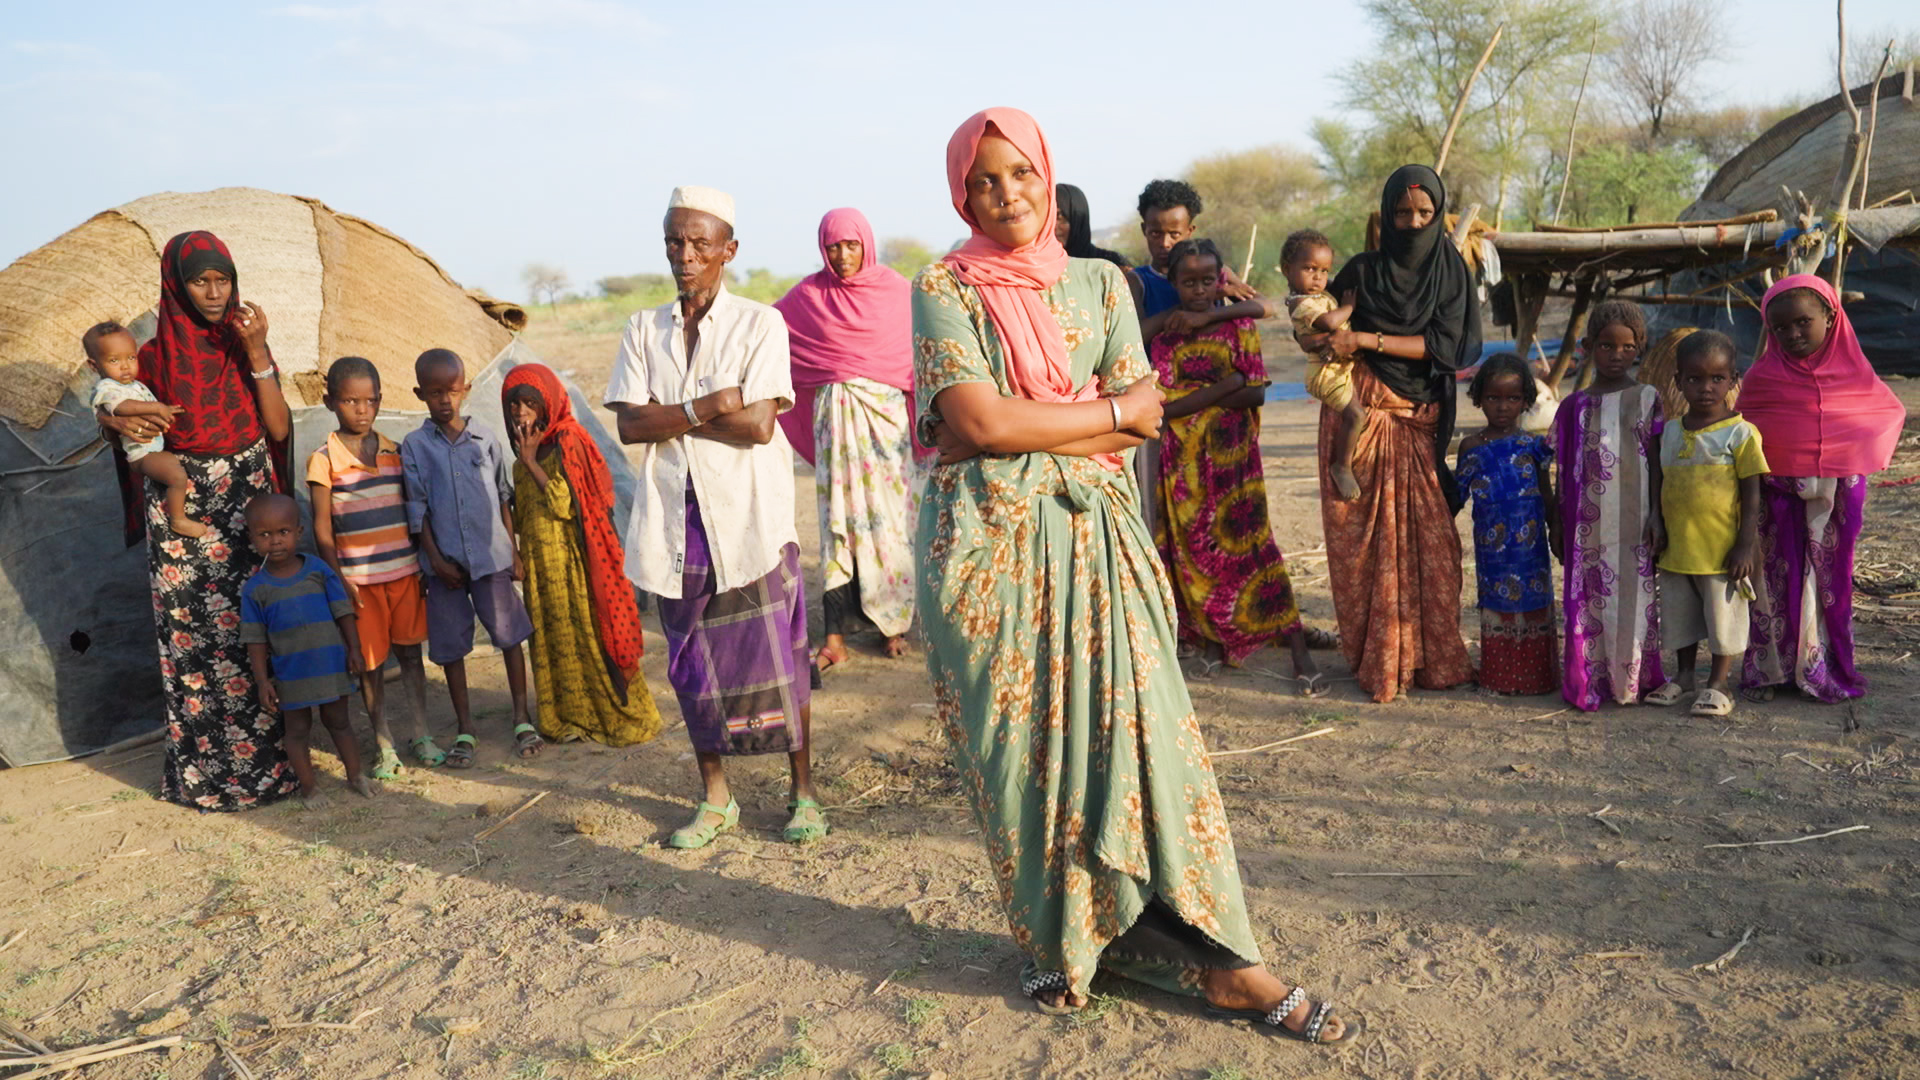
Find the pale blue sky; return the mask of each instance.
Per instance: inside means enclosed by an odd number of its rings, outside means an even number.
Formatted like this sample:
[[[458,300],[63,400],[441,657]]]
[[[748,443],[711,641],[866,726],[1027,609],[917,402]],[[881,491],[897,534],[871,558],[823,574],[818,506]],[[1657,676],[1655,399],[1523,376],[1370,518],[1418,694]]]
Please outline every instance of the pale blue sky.
[[[389,228],[431,253],[461,282],[520,297],[520,268],[536,259],[561,265],[579,286],[605,275],[663,269],[657,222],[672,185],[697,182],[731,190],[740,205],[741,266],[800,272],[817,268],[813,229],[824,209],[849,204],[867,211],[879,236],[913,235],[939,248],[962,234],[947,200],[942,161],[945,139],[961,118],[986,105],[1020,105],[1046,127],[1063,178],[1087,189],[1098,225],[1123,221],[1142,183],[1206,154],[1278,141],[1306,147],[1310,120],[1335,112],[1334,73],[1369,43],[1358,8],[1345,3],[1089,3],[961,6],[893,3],[617,3],[612,0],[405,0],[279,4],[44,3],[0,0],[1,264],[102,210],[151,192],[247,185],[313,196]],[[1729,8],[1732,48],[1711,74],[1721,103],[1827,94],[1831,5],[1749,0]],[[1916,24],[1908,0],[1853,0],[1849,20],[1860,28]]]

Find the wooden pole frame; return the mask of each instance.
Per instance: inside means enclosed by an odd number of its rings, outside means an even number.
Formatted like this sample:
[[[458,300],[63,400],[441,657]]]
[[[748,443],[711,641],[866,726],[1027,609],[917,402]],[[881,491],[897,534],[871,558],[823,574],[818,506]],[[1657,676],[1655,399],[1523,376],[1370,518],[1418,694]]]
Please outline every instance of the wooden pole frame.
[[[1453,142],[1467,106],[1473,86],[1489,61],[1494,50],[1503,35],[1506,24],[1504,22],[1499,25],[1463,86],[1454,107],[1437,153],[1437,158],[1434,168],[1436,175],[1443,175]]]

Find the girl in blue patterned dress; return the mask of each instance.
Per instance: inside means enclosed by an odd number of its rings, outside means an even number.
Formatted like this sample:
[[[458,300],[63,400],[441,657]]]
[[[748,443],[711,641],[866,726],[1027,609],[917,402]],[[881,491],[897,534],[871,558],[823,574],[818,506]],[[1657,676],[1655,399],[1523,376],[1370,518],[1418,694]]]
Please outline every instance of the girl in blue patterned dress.
[[[1472,499],[1481,635],[1480,686],[1502,694],[1545,694],[1556,690],[1559,666],[1553,609],[1551,551],[1558,541],[1558,512],[1551,488],[1552,443],[1546,437],[1521,430],[1519,420],[1536,399],[1537,389],[1532,373],[1516,354],[1500,353],[1487,359],[1468,388],[1470,397],[1486,416],[1486,427],[1461,441],[1455,471],[1462,490]]]

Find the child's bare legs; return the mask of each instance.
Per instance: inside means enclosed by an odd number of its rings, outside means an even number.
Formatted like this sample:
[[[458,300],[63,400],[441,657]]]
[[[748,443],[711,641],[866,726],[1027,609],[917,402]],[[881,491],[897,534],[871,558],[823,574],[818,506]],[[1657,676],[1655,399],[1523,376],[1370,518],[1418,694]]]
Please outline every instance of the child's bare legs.
[[[524,644],[514,646],[503,651],[512,709],[512,725],[519,753],[524,759],[536,756],[545,744],[536,733],[522,734],[519,729],[531,725],[528,703],[528,686]]]
[[[1697,689],[1697,666],[1698,644],[1682,647],[1676,650],[1676,681],[1684,691],[1691,693]],[[1720,683],[1724,683],[1726,673],[1718,664],[1719,658],[1715,658],[1716,662],[1716,670],[1720,676]]]
[[[351,729],[348,698],[342,697],[318,706],[322,723],[331,737],[337,754],[342,761],[348,785],[356,792],[367,797],[374,795],[377,789],[365,774],[357,741]],[[311,768],[309,754],[309,773]]]
[[[421,738],[427,738],[424,665],[421,645],[394,645],[392,650],[400,670],[401,687],[406,698],[411,720],[409,743],[414,746]]]
[[[801,798],[816,799],[810,772],[810,740],[811,708],[810,703],[799,710],[800,728],[802,747],[790,753],[790,801]]]
[[[207,526],[187,516],[185,506],[190,482],[177,456],[170,452],[160,451],[147,453],[131,464],[141,475],[162,484],[166,490],[164,501],[170,528],[178,535],[191,538],[200,538],[208,532]]]
[[[302,802],[309,808],[316,809],[327,805],[327,799],[317,791],[317,779],[311,760],[310,745],[312,713],[311,707],[283,711],[285,727],[284,745],[289,761],[299,782]]]
[[[1711,654],[1708,688],[1728,694],[1728,685],[1732,663],[1735,657]]]
[[[474,735],[471,718],[465,665],[463,659],[441,665],[448,688],[450,700],[455,716],[458,734],[470,737]]]
[[[1353,450],[1358,434],[1366,423],[1366,411],[1357,398],[1352,398],[1340,411],[1340,419],[1330,451],[1329,476],[1339,497],[1344,500],[1358,499],[1362,491],[1352,470]]]
[[[1309,649],[1308,636],[1303,623],[1287,633],[1286,638],[1291,655],[1295,678],[1301,683],[1301,696],[1306,697],[1318,697],[1324,692],[1320,682],[1321,672]]]

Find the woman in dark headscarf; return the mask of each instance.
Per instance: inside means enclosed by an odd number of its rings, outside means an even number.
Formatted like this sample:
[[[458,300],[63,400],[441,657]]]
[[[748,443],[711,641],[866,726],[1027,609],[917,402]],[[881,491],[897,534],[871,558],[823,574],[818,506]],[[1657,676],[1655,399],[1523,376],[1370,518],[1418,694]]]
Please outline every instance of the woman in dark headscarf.
[[[1323,522],[1343,651],[1363,690],[1382,703],[1413,685],[1435,690],[1453,687],[1471,679],[1472,667],[1458,628],[1463,556],[1452,518],[1461,503],[1444,455],[1453,433],[1455,405],[1454,373],[1477,358],[1481,344],[1478,311],[1471,274],[1445,233],[1446,190],[1431,168],[1410,164],[1395,171],[1384,186],[1380,211],[1381,248],[1354,256],[1328,290],[1355,303],[1350,328],[1301,342],[1310,349],[1328,344],[1339,358],[1355,358],[1354,391],[1368,415],[1354,442],[1353,468],[1363,493],[1355,500],[1340,500],[1325,473],[1340,415],[1323,408],[1320,441]]]
[[[259,563],[247,535],[244,510],[256,495],[286,490],[290,414],[267,343],[267,316],[256,304],[239,302],[236,267],[225,245],[211,233],[198,231],[174,236],[163,251],[156,335],[140,349],[138,373],[160,402],[183,410],[172,418],[99,416],[101,426],[139,441],[164,429],[167,449],[179,458],[190,482],[186,513],[209,529],[197,539],[178,536],[168,527],[163,490],[131,473],[116,449],[128,514],[129,545],[141,541],[142,522],[149,552],[167,722],[167,745],[160,792],[165,799],[204,810],[233,811],[274,801],[299,787],[282,749],[282,714],[261,707],[240,633],[240,588]]]
[[[1089,202],[1083,190],[1072,184],[1062,183],[1056,185],[1056,237],[1065,248],[1069,257],[1078,258],[1104,259],[1130,271],[1130,264],[1124,255],[1093,244]]]

